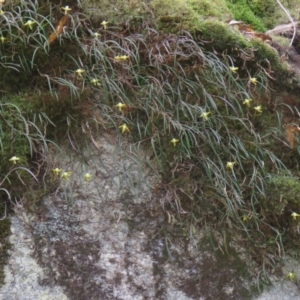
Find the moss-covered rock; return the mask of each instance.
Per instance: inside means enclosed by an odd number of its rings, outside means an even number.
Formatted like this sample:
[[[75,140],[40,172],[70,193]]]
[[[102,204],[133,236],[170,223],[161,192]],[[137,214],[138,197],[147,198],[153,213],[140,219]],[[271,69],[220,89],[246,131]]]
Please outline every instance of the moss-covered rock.
[[[94,20],[106,20],[111,23],[111,26],[127,22],[134,19],[139,19],[148,22],[150,21],[158,29],[167,31],[164,22],[160,23],[161,19],[166,20],[166,18],[175,18],[178,25],[184,26],[184,29],[192,28],[197,20],[201,20],[209,18],[214,18],[220,20],[224,20],[230,18],[231,14],[224,1],[224,0],[211,1],[207,0],[190,0],[186,1],[182,0],[174,0],[176,1],[166,0],[162,1],[158,0],[152,0],[147,3],[139,0],[125,1],[116,0],[110,1],[105,0],[101,1],[101,10],[97,9],[99,5],[99,1],[95,0],[91,0],[82,2],[82,7],[86,14]]]
[[[264,203],[264,209],[269,212],[277,215],[281,215],[287,210],[290,214],[294,211],[300,211],[300,187],[299,178],[288,174],[283,174],[279,175],[271,175],[266,183],[267,183],[266,191],[266,195]]]

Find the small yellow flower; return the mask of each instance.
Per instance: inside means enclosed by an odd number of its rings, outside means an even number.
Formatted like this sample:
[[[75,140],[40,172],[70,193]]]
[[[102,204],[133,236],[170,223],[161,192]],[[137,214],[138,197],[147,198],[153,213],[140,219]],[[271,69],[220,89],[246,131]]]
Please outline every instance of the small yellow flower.
[[[124,124],[118,127],[119,128],[120,128],[122,132],[123,133],[130,132],[130,130],[127,125],[128,124]]]
[[[86,173],[84,176],[85,181],[89,181],[92,177],[93,176],[89,173]]]
[[[210,115],[210,112],[205,112],[201,114],[200,117],[202,117],[204,120],[208,120],[208,116]]]
[[[169,142],[172,143],[174,147],[176,146],[179,141],[180,140],[174,138]]]
[[[13,157],[8,160],[13,162],[13,164],[16,164],[18,160],[19,161],[21,159],[15,156],[13,156]]]
[[[5,14],[6,13],[2,10],[0,10],[0,14],[1,16]]]
[[[107,29],[107,24],[110,23],[106,21],[102,21],[101,25],[105,28],[103,29]]]
[[[286,275],[287,276],[285,277],[291,281],[293,281],[295,279],[296,275],[294,272],[290,272]]]
[[[125,55],[121,56],[119,55],[115,57],[115,60],[118,61],[125,61],[129,59],[129,56]]]
[[[252,78],[251,76],[250,81],[251,83],[255,85],[257,84],[257,78]]]
[[[260,113],[262,113],[262,106],[260,105],[255,107],[254,108],[255,112]]]
[[[82,69],[78,69],[74,72],[80,77],[82,77],[82,74],[86,71]]]
[[[234,166],[236,163],[237,162],[227,162],[226,167],[228,169],[233,170]]]
[[[28,26],[30,29],[31,31],[33,27],[33,26],[36,22],[37,21],[28,20],[24,25],[24,26]]]
[[[120,113],[125,106],[126,108],[126,104],[124,104],[120,102],[116,105],[115,106],[119,109]]]
[[[245,105],[248,107],[250,107],[251,104],[249,103],[253,101],[252,99],[245,99],[243,103]]]
[[[236,72],[237,74],[237,70],[240,68],[236,67],[232,66],[234,67],[229,67],[230,71],[235,74]]]
[[[72,175],[72,172],[68,171],[70,172],[65,171],[63,173],[62,171],[61,178],[64,179],[69,180],[71,175]]]
[[[95,79],[95,78],[91,80],[91,83],[95,86],[100,86],[99,79]]]
[[[243,223],[244,222],[248,222],[250,219],[248,215],[243,215],[242,218]]]
[[[294,212],[292,212],[291,216],[295,221],[299,216],[300,218],[300,215],[298,213]]]
[[[98,38],[102,35],[100,33],[96,32],[94,34],[93,32],[93,36],[96,38]]]
[[[62,169],[56,168],[54,169],[52,169],[52,171],[55,175],[56,176],[57,176],[61,173]]]
[[[63,9],[65,13],[63,14],[67,15],[69,11],[73,10],[68,6],[64,6],[66,7],[62,7],[62,11]]]

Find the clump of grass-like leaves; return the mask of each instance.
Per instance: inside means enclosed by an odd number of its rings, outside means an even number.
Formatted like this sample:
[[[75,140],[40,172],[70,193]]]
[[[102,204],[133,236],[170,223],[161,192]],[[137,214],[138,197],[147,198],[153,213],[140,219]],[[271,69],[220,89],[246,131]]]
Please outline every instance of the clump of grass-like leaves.
[[[216,53],[206,52],[201,42],[197,42],[188,32],[183,32],[179,35],[163,35],[149,27],[145,27],[143,34],[133,33],[125,36],[109,29],[99,38],[91,37],[91,41],[88,45],[88,57],[91,68],[84,73],[84,80],[91,83],[94,78],[98,83],[92,86],[95,106],[102,112],[105,123],[113,125],[127,139],[139,146],[152,149],[152,157],[166,187],[166,207],[180,218],[192,220],[209,217],[214,211],[214,220],[239,228],[240,234],[250,237],[252,244],[259,246],[251,237],[252,231],[261,228],[263,215],[260,215],[260,200],[265,192],[265,181],[268,172],[285,169],[285,165],[272,150],[272,138],[275,132],[272,127],[263,130],[259,127],[264,117],[273,118],[269,110],[270,101],[267,70],[260,64],[256,69],[241,68],[241,61],[234,65],[236,58],[229,56],[224,59]],[[263,239],[268,239],[268,234],[278,235],[277,229],[269,225],[270,232],[260,231]],[[276,115],[273,127],[278,127]]]

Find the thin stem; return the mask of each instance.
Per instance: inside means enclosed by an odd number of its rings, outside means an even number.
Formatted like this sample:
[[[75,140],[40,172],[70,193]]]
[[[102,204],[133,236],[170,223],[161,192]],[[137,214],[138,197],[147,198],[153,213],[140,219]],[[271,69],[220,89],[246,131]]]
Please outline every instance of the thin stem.
[[[276,0],[276,1],[279,5],[281,8],[286,14],[290,20],[293,26],[293,34],[289,47],[291,47],[295,38],[296,32],[296,27],[295,23],[293,19],[287,10],[282,4],[279,0]]]

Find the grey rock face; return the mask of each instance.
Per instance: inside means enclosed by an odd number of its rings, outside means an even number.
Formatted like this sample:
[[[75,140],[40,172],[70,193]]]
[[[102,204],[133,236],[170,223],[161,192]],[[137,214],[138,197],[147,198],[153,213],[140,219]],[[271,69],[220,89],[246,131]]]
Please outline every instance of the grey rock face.
[[[168,196],[154,192],[161,186],[160,178],[147,164],[147,154],[126,144],[126,137],[104,136],[97,141],[98,149],[92,147],[84,153],[85,163],[81,162],[82,156],[70,155],[67,150],[59,154],[54,152],[48,160],[57,162],[52,166],[73,172],[69,180],[62,179],[56,190],[43,199],[39,215],[25,213],[21,205],[16,210],[16,214],[12,219],[12,234],[10,238],[13,245],[10,262],[6,268],[6,283],[0,290],[0,299],[11,300],[41,299],[124,300],[164,299],[169,300],[222,299],[253,299],[251,275],[247,274],[247,265],[232,245],[225,245],[221,236],[215,233],[208,238],[206,229],[196,225],[190,226],[190,233],[175,217],[168,223]],[[287,282],[288,293],[282,299],[299,299],[295,285]],[[259,300],[272,299],[284,289],[276,289],[259,296]],[[84,181],[84,175],[88,172],[92,175],[91,181]],[[213,252],[211,244],[216,248]]]

